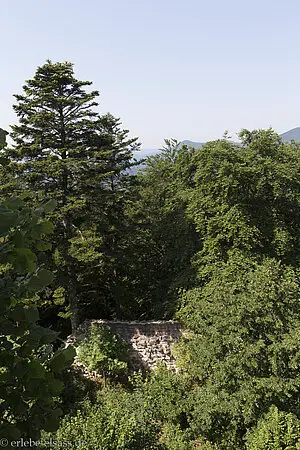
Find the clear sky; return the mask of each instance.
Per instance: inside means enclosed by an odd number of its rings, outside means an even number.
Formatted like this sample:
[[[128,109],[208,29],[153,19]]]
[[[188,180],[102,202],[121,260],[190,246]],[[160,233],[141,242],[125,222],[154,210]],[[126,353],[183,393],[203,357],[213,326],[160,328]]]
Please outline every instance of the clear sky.
[[[100,113],[110,112],[121,119],[125,128],[129,129],[132,136],[138,136],[144,148],[157,148],[163,145],[164,138],[188,139],[201,142],[221,137],[226,128],[233,137],[242,128],[267,128],[271,126],[280,133],[300,125],[299,107],[300,103],[300,25],[300,0],[57,0],[1,0],[1,22],[0,35],[1,41],[0,127],[7,128],[17,120],[12,109],[13,93],[20,93],[25,80],[33,77],[35,70],[49,58],[54,62],[67,60],[74,63],[75,76],[80,79],[93,81],[93,87],[100,91],[99,108]]]

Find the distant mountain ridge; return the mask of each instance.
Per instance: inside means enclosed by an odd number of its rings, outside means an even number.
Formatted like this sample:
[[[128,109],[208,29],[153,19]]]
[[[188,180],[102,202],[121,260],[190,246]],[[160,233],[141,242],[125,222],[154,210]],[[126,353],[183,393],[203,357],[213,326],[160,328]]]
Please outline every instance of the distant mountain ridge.
[[[181,141],[181,145],[185,145],[190,146],[197,149],[201,149],[202,147],[205,143],[196,142],[188,140],[183,140],[185,141]]]
[[[300,127],[297,127],[281,134],[279,135],[281,136],[283,141],[285,142],[289,142],[293,140],[297,142],[300,142]],[[206,143],[194,142],[189,140],[185,140],[180,143],[183,144],[194,147],[195,148],[202,148],[202,146]]]
[[[283,141],[285,142],[289,142],[293,140],[297,142],[300,142],[300,127],[296,127],[279,135],[281,136]],[[182,142],[181,140],[181,145],[185,145],[196,148],[197,149],[201,149],[205,143],[206,142],[197,142],[189,140],[183,140]],[[147,156],[153,155],[159,152],[159,149],[155,150],[156,149],[142,149],[138,158],[138,159],[143,158]]]
[[[289,142],[292,140],[297,141],[295,142],[300,142],[300,127],[297,127],[281,134],[282,140],[285,142]]]

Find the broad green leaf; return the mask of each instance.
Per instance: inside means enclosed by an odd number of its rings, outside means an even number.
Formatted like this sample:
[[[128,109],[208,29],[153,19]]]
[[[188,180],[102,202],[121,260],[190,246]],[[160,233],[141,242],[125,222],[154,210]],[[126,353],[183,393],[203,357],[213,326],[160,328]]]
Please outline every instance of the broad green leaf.
[[[37,308],[33,307],[30,307],[25,309],[25,318],[28,323],[34,323],[38,321],[39,319],[39,313]]]
[[[64,383],[62,381],[55,379],[51,384],[51,388],[53,395],[59,395],[62,391],[64,387]]]
[[[18,216],[17,212],[12,211],[8,211],[4,209],[0,208],[0,236],[8,233],[11,228],[15,226],[16,226],[18,220]]]
[[[10,262],[14,265],[16,271],[22,274],[28,272],[32,272],[37,269],[36,268],[36,262],[37,258],[36,256],[30,249],[26,248],[15,248],[11,254],[9,258]]]
[[[25,307],[21,306],[17,306],[10,312],[9,317],[13,320],[17,322],[21,322],[21,321],[25,320]]]
[[[8,383],[6,382],[10,381],[11,377],[11,373],[8,371],[2,371],[0,367],[0,384],[3,383]]]
[[[18,427],[12,424],[1,424],[0,427],[0,436],[3,437],[4,437],[9,440],[16,440],[20,438],[21,436],[21,432]]]
[[[44,209],[40,207],[38,208],[36,208],[33,212],[33,214],[37,217],[41,217],[44,213]]]
[[[47,417],[43,427],[45,431],[52,432],[56,431],[59,425],[59,419],[61,415],[62,417],[63,412],[60,408],[56,408],[58,409],[53,410]]]
[[[54,277],[54,276],[52,272],[46,269],[42,269],[38,271],[38,273],[32,276],[27,284],[27,287],[29,291],[38,291],[42,289],[48,285],[53,281]]]
[[[32,336],[34,340],[38,341],[39,345],[43,345],[51,343],[56,340],[59,335],[59,333],[55,331],[48,328],[45,328],[38,325],[36,325],[30,328],[30,336]]]
[[[3,203],[6,208],[10,210],[15,210],[13,211],[20,209],[20,207],[24,205],[24,204],[23,200],[17,197],[12,197],[12,198],[7,200]]]
[[[44,221],[39,223],[33,227],[31,233],[32,237],[36,238],[36,239],[40,238],[43,235],[53,233],[54,227],[51,221]]]
[[[34,323],[39,320],[39,313],[37,308],[35,307],[29,307],[17,306],[10,312],[9,317],[15,321],[20,322],[24,321],[28,323]]]
[[[40,362],[36,360],[33,360],[29,362],[28,367],[28,372],[30,375],[30,377],[34,378],[43,379],[45,375],[46,372],[44,367],[43,366]]]
[[[50,366],[54,373],[60,372],[69,366],[73,361],[75,356],[76,356],[76,352],[74,348],[70,346],[65,349],[57,351],[50,362]]]
[[[43,208],[46,214],[47,213],[51,212],[56,208],[57,204],[57,201],[54,199],[50,199],[49,201],[42,205]]]
[[[53,223],[49,221],[45,221],[38,225],[40,225],[42,234],[48,234],[53,233],[54,227]]]
[[[17,248],[24,248],[24,235],[21,231],[17,231],[13,234],[12,239],[12,241]]]

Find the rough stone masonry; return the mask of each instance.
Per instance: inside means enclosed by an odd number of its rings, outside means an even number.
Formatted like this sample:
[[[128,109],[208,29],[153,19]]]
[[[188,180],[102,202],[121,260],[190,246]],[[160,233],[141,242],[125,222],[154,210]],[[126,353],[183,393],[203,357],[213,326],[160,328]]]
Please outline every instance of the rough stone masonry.
[[[155,369],[159,363],[164,363],[171,371],[176,371],[175,358],[171,351],[172,344],[181,337],[183,330],[179,323],[172,321],[151,321],[143,322],[139,321],[129,322],[117,321],[95,320],[86,320],[78,329],[74,338],[84,337],[88,328],[95,323],[109,327],[113,333],[117,334],[125,341],[129,344],[129,365],[132,370],[142,370]]]

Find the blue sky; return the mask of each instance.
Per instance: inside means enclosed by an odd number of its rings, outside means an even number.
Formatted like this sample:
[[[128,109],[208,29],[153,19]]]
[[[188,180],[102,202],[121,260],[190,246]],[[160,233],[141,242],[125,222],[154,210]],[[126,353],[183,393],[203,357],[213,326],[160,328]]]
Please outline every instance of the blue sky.
[[[157,148],[163,145],[164,138],[188,139],[202,141],[221,137],[226,128],[233,137],[241,129],[267,128],[271,126],[280,133],[300,125],[299,105],[300,87],[300,29],[299,25],[300,5],[299,0],[250,0],[183,0],[8,0],[1,1],[1,50],[0,127],[5,128],[17,121],[12,108],[14,93],[20,93],[25,80],[32,77],[36,69],[49,58],[53,61],[70,61],[74,63],[75,76],[80,79],[93,81],[93,88],[100,90],[99,109],[100,113],[109,112],[121,119],[125,128],[129,129],[132,136],[138,136],[144,148]]]

